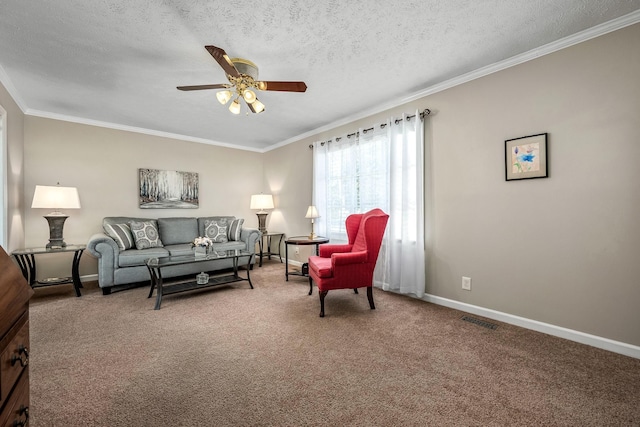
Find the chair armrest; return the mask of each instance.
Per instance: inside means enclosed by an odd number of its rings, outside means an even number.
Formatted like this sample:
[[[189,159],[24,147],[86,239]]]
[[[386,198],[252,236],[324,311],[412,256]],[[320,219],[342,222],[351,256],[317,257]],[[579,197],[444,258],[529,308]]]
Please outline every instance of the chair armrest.
[[[335,253],[331,255],[332,263],[333,266],[338,266],[342,265],[355,264],[366,263],[368,259],[368,255],[366,251],[358,251],[360,252],[339,253]]]
[[[352,245],[348,244],[324,244],[319,246],[319,256],[325,258],[329,258],[334,253],[338,253],[351,252]]]

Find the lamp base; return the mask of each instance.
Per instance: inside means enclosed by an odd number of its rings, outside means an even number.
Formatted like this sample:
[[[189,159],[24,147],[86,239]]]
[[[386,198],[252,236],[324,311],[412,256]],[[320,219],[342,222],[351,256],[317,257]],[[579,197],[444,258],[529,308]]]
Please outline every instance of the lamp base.
[[[46,248],[63,248],[67,246],[63,239],[63,231],[64,223],[68,217],[67,215],[45,215],[44,217],[48,222],[50,231],[50,235],[49,242],[46,246]]]
[[[267,234],[266,225],[266,219],[268,215],[268,213],[256,213],[256,214],[258,218],[258,227],[259,231],[263,234]]]
[[[314,222],[312,218],[311,223],[311,232],[309,236],[310,241],[311,240],[314,240],[317,236],[314,231]]]

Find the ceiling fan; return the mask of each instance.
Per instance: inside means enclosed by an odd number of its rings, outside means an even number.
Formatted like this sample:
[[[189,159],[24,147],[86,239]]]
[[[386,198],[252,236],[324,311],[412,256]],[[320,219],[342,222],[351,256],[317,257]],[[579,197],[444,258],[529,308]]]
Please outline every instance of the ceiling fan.
[[[241,109],[239,99],[243,98],[250,110],[254,113],[260,113],[266,108],[257,98],[253,89],[265,91],[305,92],[307,88],[306,83],[299,81],[258,81],[258,67],[251,61],[240,58],[230,58],[223,49],[212,45],[204,46],[226,73],[226,76],[230,83],[188,86],[178,86],[177,89],[183,91],[217,89],[227,89],[217,93],[216,96],[220,103],[224,105],[235,96],[234,101],[230,104],[229,109],[233,114],[239,114]]]

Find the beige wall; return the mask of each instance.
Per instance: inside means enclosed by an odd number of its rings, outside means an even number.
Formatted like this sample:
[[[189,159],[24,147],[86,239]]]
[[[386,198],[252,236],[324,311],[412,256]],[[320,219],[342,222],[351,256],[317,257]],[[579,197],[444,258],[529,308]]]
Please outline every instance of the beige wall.
[[[7,120],[7,218],[8,226],[6,251],[10,253],[11,251],[24,246],[24,220],[23,216],[24,206],[23,182],[24,176],[23,133],[25,117],[19,107],[2,84],[0,84],[0,104],[6,112]]]
[[[67,243],[86,243],[91,235],[102,231],[101,222],[104,216],[135,216],[148,217],[230,215],[244,218],[248,227],[257,227],[257,218],[249,208],[251,194],[263,192],[263,176],[262,155],[258,153],[92,126],[28,116],[25,120],[25,200],[32,200],[35,185],[59,185],[78,187],[82,209],[64,211],[69,215],[64,228],[64,238]],[[195,172],[199,173],[200,187],[200,207],[196,209],[140,209],[138,205],[138,168],[149,168]],[[25,238],[27,247],[43,245],[48,239],[48,223],[41,217],[48,212],[28,208],[25,213],[26,233]],[[46,276],[65,274],[59,255],[49,263],[42,255],[39,261],[39,275]],[[88,254],[82,256],[80,274],[84,275],[97,273],[97,261]]]
[[[640,346],[640,257],[640,220],[640,169],[635,165],[640,157],[640,23],[618,31],[425,98],[390,111],[280,148],[265,155],[265,173],[271,181],[281,183],[280,194],[286,205],[287,231],[305,234],[310,227],[303,216],[310,199],[312,166],[308,143],[377,123],[380,117],[413,111],[416,106],[434,111],[426,123],[427,149],[433,154],[427,161],[432,192],[427,195],[433,202],[428,228],[433,229],[428,249],[427,290],[429,294]],[[544,132],[549,132],[550,178],[507,182],[504,177],[504,140]],[[472,292],[461,290],[461,276],[472,277]],[[296,179],[289,179],[289,168],[295,164]]]

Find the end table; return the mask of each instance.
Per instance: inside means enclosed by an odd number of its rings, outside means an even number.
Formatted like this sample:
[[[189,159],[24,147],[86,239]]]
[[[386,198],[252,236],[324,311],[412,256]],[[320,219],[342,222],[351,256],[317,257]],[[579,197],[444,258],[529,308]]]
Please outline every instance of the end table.
[[[12,252],[12,256],[14,256],[21,270],[23,275],[32,288],[68,284],[72,283],[77,297],[81,297],[80,289],[82,286],[79,273],[79,265],[81,256],[87,245],[68,245],[61,248],[29,248],[16,250]],[[36,266],[35,255],[44,254],[64,253],[74,252],[74,254],[71,271],[72,275],[70,277],[52,278],[45,279],[40,281],[36,280]]]
[[[319,253],[319,245],[324,243],[328,243],[329,239],[325,237],[318,236],[314,239],[310,239],[309,236],[294,236],[296,237],[291,237],[285,240],[285,277],[287,282],[289,279],[289,275],[292,275],[308,277],[308,270],[305,274],[305,265],[308,269],[308,263],[303,263],[303,271],[295,271],[289,272],[288,265],[288,249],[289,245],[315,245],[315,254],[318,255]],[[310,283],[310,288],[309,295],[313,294],[312,293],[312,288]]]
[[[271,258],[271,256],[279,256],[280,261],[282,264],[281,249],[281,244],[285,233],[275,232],[266,232],[268,233],[263,233],[259,240],[259,267],[262,267],[262,261],[263,257],[268,257],[269,261]],[[272,240],[273,236],[278,238],[277,249],[277,253],[272,252]],[[264,247],[264,240],[266,240],[267,250],[266,252],[263,251]]]

